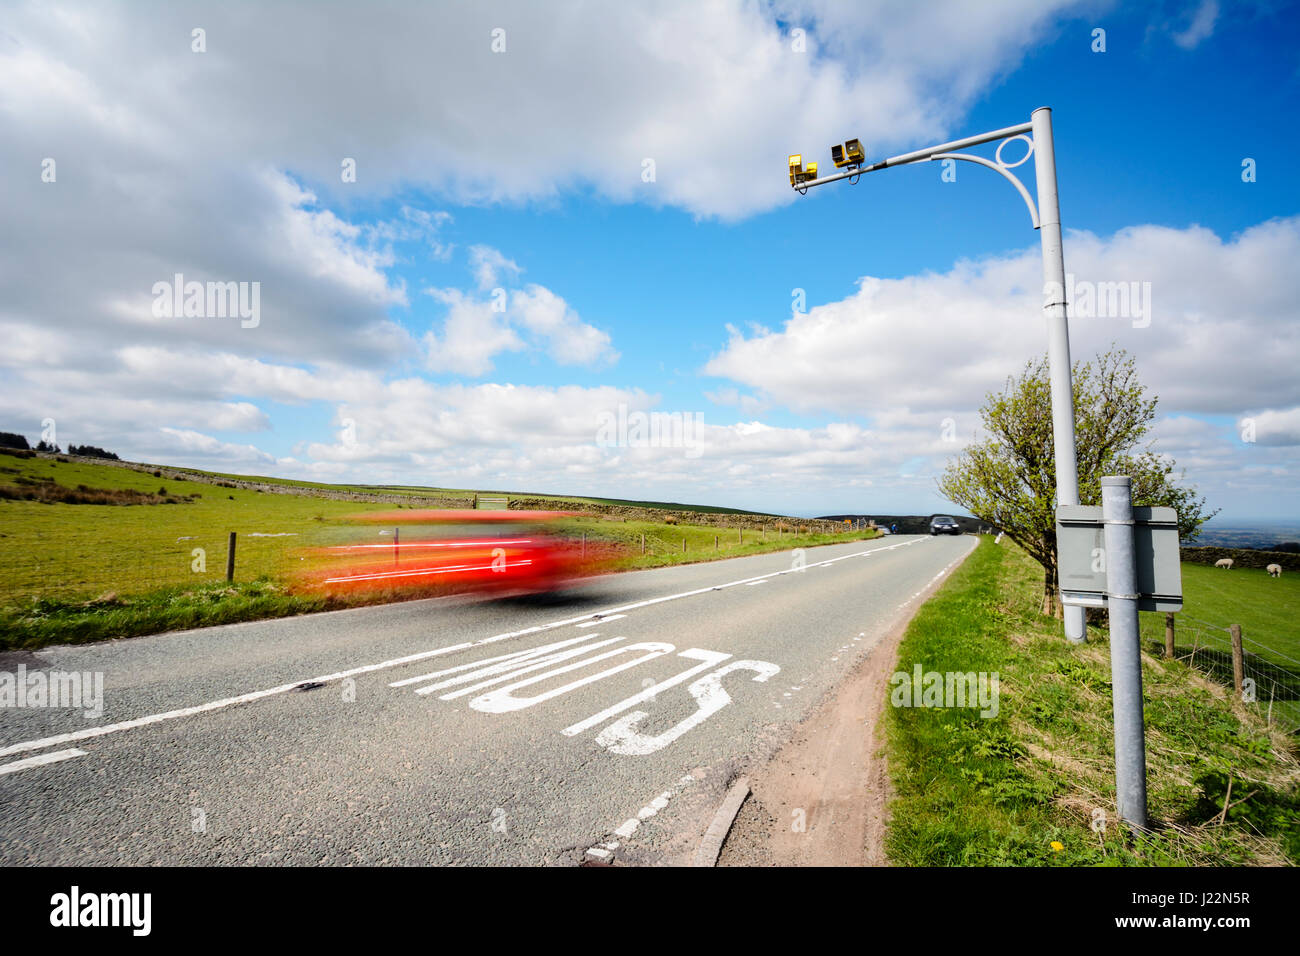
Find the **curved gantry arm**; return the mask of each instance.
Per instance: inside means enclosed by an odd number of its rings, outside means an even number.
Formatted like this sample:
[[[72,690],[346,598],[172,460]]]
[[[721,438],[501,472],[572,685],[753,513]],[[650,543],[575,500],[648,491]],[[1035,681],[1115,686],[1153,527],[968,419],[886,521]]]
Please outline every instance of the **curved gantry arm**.
[[[1033,227],[1036,231],[1041,226],[1038,210],[1026,187],[1016,176],[1009,172],[1009,167],[997,162],[978,155],[955,153],[942,153],[929,156],[929,160],[940,160],[949,159],[970,161],[991,169],[1003,176],[1017,189],[1029,210]]]

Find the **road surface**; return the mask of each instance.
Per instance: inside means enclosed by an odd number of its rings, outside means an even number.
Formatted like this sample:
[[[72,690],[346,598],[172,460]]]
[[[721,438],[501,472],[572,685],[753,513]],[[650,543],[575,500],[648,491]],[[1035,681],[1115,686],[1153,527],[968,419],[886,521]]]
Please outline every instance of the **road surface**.
[[[586,860],[646,864],[687,861],[731,779],[787,739],[797,723],[916,608],[928,588],[973,548],[972,537],[898,537],[607,576],[546,598],[485,601],[447,598],[167,634],[96,645],[0,655],[0,671],[103,674],[103,714],[51,706],[0,708],[0,864],[491,864],[572,865]]]

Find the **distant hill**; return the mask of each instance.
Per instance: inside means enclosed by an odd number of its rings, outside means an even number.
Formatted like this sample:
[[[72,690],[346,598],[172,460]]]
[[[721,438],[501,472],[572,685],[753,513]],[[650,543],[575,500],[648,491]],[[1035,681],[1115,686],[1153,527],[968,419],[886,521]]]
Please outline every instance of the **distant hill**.
[[[1292,519],[1282,519],[1275,522],[1237,522],[1220,524],[1216,522],[1207,523],[1193,544],[1201,546],[1273,550],[1277,545],[1288,542],[1300,542],[1300,521]]]

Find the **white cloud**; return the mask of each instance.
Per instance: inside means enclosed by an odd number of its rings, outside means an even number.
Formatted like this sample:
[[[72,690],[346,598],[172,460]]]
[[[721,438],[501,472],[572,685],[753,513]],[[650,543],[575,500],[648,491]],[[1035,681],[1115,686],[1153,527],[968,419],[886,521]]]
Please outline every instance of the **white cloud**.
[[[921,411],[976,408],[985,393],[1000,387],[1009,371],[1046,352],[1040,252],[1036,247],[1013,255],[959,262],[947,272],[894,279],[862,278],[856,295],[792,316],[779,331],[732,332],[730,342],[704,366],[706,373],[733,381],[791,409],[866,416],[897,407]],[[1277,408],[1300,402],[1300,292],[1292,265],[1300,255],[1300,218],[1267,221],[1225,242],[1204,228],[1130,227],[1108,238],[1075,232],[1066,239],[1066,264],[1076,283],[1150,282],[1149,316],[1074,318],[1071,323],[1071,349],[1076,360],[1105,351],[1112,341],[1135,354],[1143,381],[1162,399],[1162,410],[1230,414],[1259,406],[1262,394]]]
[[[526,344],[505,322],[504,314],[495,310],[492,300],[479,301],[456,289],[428,289],[427,293],[448,307],[448,313],[443,321],[441,335],[431,330],[425,335],[426,366],[434,371],[447,372],[474,377],[483,375],[492,370],[492,357],[504,351],[520,351]]]
[[[149,152],[190,163],[193,189],[202,189],[212,168],[275,165],[339,193],[385,193],[404,183],[423,183],[459,201],[544,198],[569,188],[592,188],[612,199],[677,206],[701,215],[737,217],[789,201],[780,166],[790,144],[830,143],[850,128],[874,148],[906,145],[941,135],[992,82],[1015,66],[1063,15],[1095,6],[1075,0],[954,0],[922,4],[885,0],[871,3],[781,2],[776,11],[787,23],[812,31],[809,50],[799,53],[766,5],[730,0],[703,5],[685,0],[644,5],[577,0],[540,5],[523,1],[468,5],[450,0],[442,3],[323,7],[311,2],[201,7],[209,50],[192,54],[188,39],[198,11],[188,4],[70,7],[85,26],[74,32],[35,5],[10,11],[6,24],[19,49],[2,59],[6,107],[32,133],[91,133],[117,143],[151,143]],[[141,171],[140,158],[99,154],[113,169]],[[346,157],[356,160],[356,183],[341,184],[340,163]],[[507,51],[492,53],[491,30],[506,30]],[[654,183],[641,180],[646,157],[657,164]],[[322,49],[339,50],[351,66],[343,70]]]
[[[220,441],[211,436],[195,431],[164,427],[158,430],[162,436],[155,447],[169,455],[182,456],[190,460],[201,459],[210,459],[225,463],[245,463],[274,464],[274,457],[250,445],[240,445]]]
[[[1217,0],[1203,0],[1194,11],[1186,28],[1172,33],[1173,40],[1180,47],[1188,50],[1193,49],[1213,34],[1219,13],[1219,5]]]
[[[499,280],[502,275],[507,275],[511,278],[517,278],[522,270],[518,264],[490,246],[482,245],[474,245],[469,249],[471,266],[480,290],[487,290],[497,286]]]
[[[546,342],[549,354],[557,362],[564,365],[610,365],[618,359],[618,353],[612,349],[610,335],[582,321],[563,299],[544,287],[530,283],[524,290],[511,294],[510,315],[518,324]]]
[[[1300,446],[1300,407],[1279,410],[1269,409],[1251,416],[1247,419],[1253,426],[1254,441],[1263,446],[1276,447]],[[1244,431],[1247,424],[1241,426]]]
[[[532,345],[545,351],[560,365],[602,366],[611,364],[619,358],[607,333],[583,322],[561,297],[543,286],[531,284],[502,298],[494,295],[483,301],[457,289],[426,289],[426,293],[449,308],[439,331],[430,330],[425,337],[426,365],[431,370],[476,378],[492,371],[494,357],[503,352],[524,350]]]

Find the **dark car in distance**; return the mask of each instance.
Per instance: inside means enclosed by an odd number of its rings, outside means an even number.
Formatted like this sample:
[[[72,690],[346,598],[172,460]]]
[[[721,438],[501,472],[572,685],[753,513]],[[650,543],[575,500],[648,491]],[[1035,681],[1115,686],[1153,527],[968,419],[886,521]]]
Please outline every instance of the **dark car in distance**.
[[[950,516],[938,515],[931,518],[929,526],[929,532],[932,535],[945,534],[961,534],[960,528],[956,520]]]

